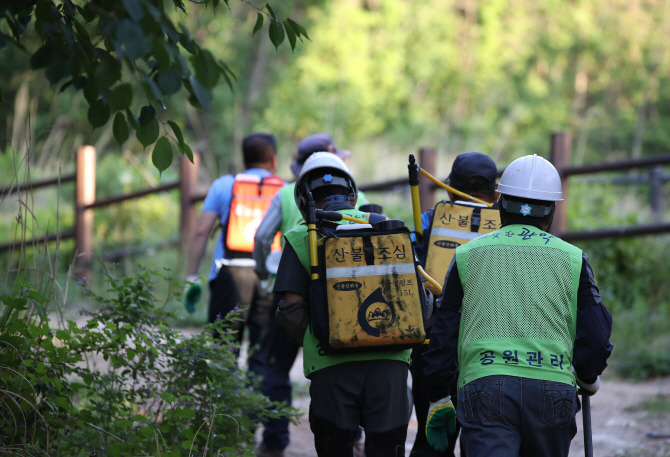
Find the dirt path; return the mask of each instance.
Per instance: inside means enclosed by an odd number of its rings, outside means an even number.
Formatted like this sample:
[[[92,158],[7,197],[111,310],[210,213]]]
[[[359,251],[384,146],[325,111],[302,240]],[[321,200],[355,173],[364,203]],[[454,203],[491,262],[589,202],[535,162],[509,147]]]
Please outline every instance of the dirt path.
[[[631,383],[607,378],[602,381],[601,391],[591,399],[594,457],[670,457],[670,377],[639,383]],[[305,413],[299,426],[291,426],[291,444],[286,450],[285,457],[315,457],[312,435],[306,415],[310,401],[306,396],[295,399],[294,406]],[[578,432],[571,445],[570,457],[584,456],[582,417],[581,412],[577,416]],[[308,382],[301,374],[301,360],[297,360],[291,373],[292,381],[303,385],[301,390],[306,393]],[[416,432],[417,423],[414,415],[409,425],[406,446],[406,455],[409,455]]]
[[[670,457],[670,377],[638,383],[630,383],[606,377],[598,394],[591,398],[594,457]],[[291,426],[291,443],[285,453],[285,457],[315,457],[313,438],[307,417],[309,403],[308,392],[309,382],[302,374],[302,354],[300,353],[291,371],[292,382],[300,387],[298,391],[306,394],[294,399],[294,406],[304,413],[299,426]],[[571,445],[570,457],[584,456],[582,418],[581,411],[577,416],[578,432]],[[416,433],[417,423],[414,414],[409,425],[406,444],[406,455],[409,455]],[[186,335],[198,332],[199,328],[179,329]],[[243,346],[240,360],[245,360],[246,347]],[[95,359],[103,366],[104,361]]]

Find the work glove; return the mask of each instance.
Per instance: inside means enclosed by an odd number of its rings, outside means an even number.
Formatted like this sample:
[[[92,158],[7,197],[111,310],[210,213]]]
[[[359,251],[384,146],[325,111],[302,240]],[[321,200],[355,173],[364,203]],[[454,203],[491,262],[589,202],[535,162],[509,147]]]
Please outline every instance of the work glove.
[[[202,293],[201,280],[195,275],[189,275],[187,278],[187,283],[185,287],[184,296],[184,303],[186,310],[190,313],[194,313],[196,303],[201,299]]]
[[[449,436],[453,439],[456,432],[456,411],[451,400],[451,396],[447,396],[435,402],[430,402],[426,426],[426,434],[429,445],[439,452],[444,452],[448,448],[449,440]]]
[[[572,372],[575,377],[578,387],[578,393],[583,395],[592,396],[596,394],[599,389],[600,385],[600,379],[599,375],[594,383],[589,384],[581,380],[577,374],[573,366]]]

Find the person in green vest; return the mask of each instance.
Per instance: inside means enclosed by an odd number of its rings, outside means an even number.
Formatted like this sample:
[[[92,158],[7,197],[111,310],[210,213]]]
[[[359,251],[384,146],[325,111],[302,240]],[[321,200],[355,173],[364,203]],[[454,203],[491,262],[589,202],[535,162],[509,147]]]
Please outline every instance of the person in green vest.
[[[285,331],[274,319],[274,313],[281,296],[275,295],[273,307],[268,324],[268,337],[264,339],[260,349],[251,355],[249,364],[251,369],[262,376],[261,385],[261,392],[273,401],[284,402],[290,407],[292,400],[292,389],[289,373],[298,353],[299,346],[290,341]],[[269,272],[268,265],[281,253],[272,253],[271,246],[278,231],[285,235],[302,221],[303,217],[294,200],[295,181],[281,188],[271,202],[255,234],[252,256],[256,263],[255,271],[262,282],[277,271]],[[344,160],[352,155],[349,151],[337,148],[331,136],[326,133],[318,133],[307,137],[299,142],[296,160],[291,163],[291,170],[297,179],[305,162],[315,152],[329,152]],[[289,445],[289,419],[284,417],[265,420],[262,440],[258,457],[282,457],[284,449]],[[362,205],[368,202],[360,191],[358,200]],[[282,236],[281,246],[285,242]]]
[[[562,200],[561,178],[551,163],[536,155],[516,159],[506,168],[498,187],[502,228],[458,247],[447,274],[442,294],[438,297],[436,314],[428,350],[424,355],[424,370],[431,402],[426,428],[429,443],[437,449],[446,447],[448,432],[454,428],[456,414],[462,427],[461,437],[468,457],[568,456],[570,443],[577,431],[575,415],[579,408],[577,385],[586,394],[594,394],[599,389],[599,377],[606,367],[612,348],[610,341],[612,317],[602,302],[587,256],[579,249],[548,233],[555,210],[555,202]],[[459,400],[455,412],[449,396],[457,394]],[[450,383],[457,377],[456,392],[449,391]]]
[[[406,392],[410,352],[406,350],[333,355],[324,353],[311,329],[307,328],[302,339],[303,347],[304,375],[311,380],[309,420],[318,456],[348,457],[353,455],[353,447],[359,424],[365,429],[365,456],[370,457],[384,457],[403,456],[410,408]],[[312,192],[316,207],[329,211],[337,211],[355,218],[366,218],[367,214],[354,209],[358,199],[357,185],[346,166],[336,155],[325,153],[315,153],[305,163],[295,187],[295,203],[304,212],[307,192]],[[310,270],[307,225],[301,224],[284,235],[285,244],[274,287],[274,292],[285,296],[279,305],[280,311],[290,307],[307,308],[310,300]],[[386,217],[370,214],[371,219],[385,220]],[[290,328],[288,334],[296,334]]]

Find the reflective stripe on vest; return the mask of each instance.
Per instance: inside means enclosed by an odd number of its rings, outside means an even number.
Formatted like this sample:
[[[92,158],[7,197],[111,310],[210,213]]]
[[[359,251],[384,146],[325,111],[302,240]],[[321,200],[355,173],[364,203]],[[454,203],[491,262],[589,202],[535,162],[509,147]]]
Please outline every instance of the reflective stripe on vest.
[[[226,250],[247,253],[251,253],[253,249],[254,236],[269,205],[273,196],[285,185],[282,179],[273,175],[261,179],[259,176],[247,174],[237,174],[233,187],[229,220],[226,226]],[[279,232],[275,237],[272,246],[272,250],[279,249],[281,236]]]

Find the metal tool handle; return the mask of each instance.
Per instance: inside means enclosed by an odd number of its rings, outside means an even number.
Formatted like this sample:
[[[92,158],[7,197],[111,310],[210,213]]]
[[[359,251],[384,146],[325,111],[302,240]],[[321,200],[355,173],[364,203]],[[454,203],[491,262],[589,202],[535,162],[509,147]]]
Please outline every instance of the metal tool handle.
[[[584,393],[582,396],[582,414],[583,418],[584,438],[584,443],[585,457],[593,457],[592,429],[591,424],[591,418],[590,397]]]

